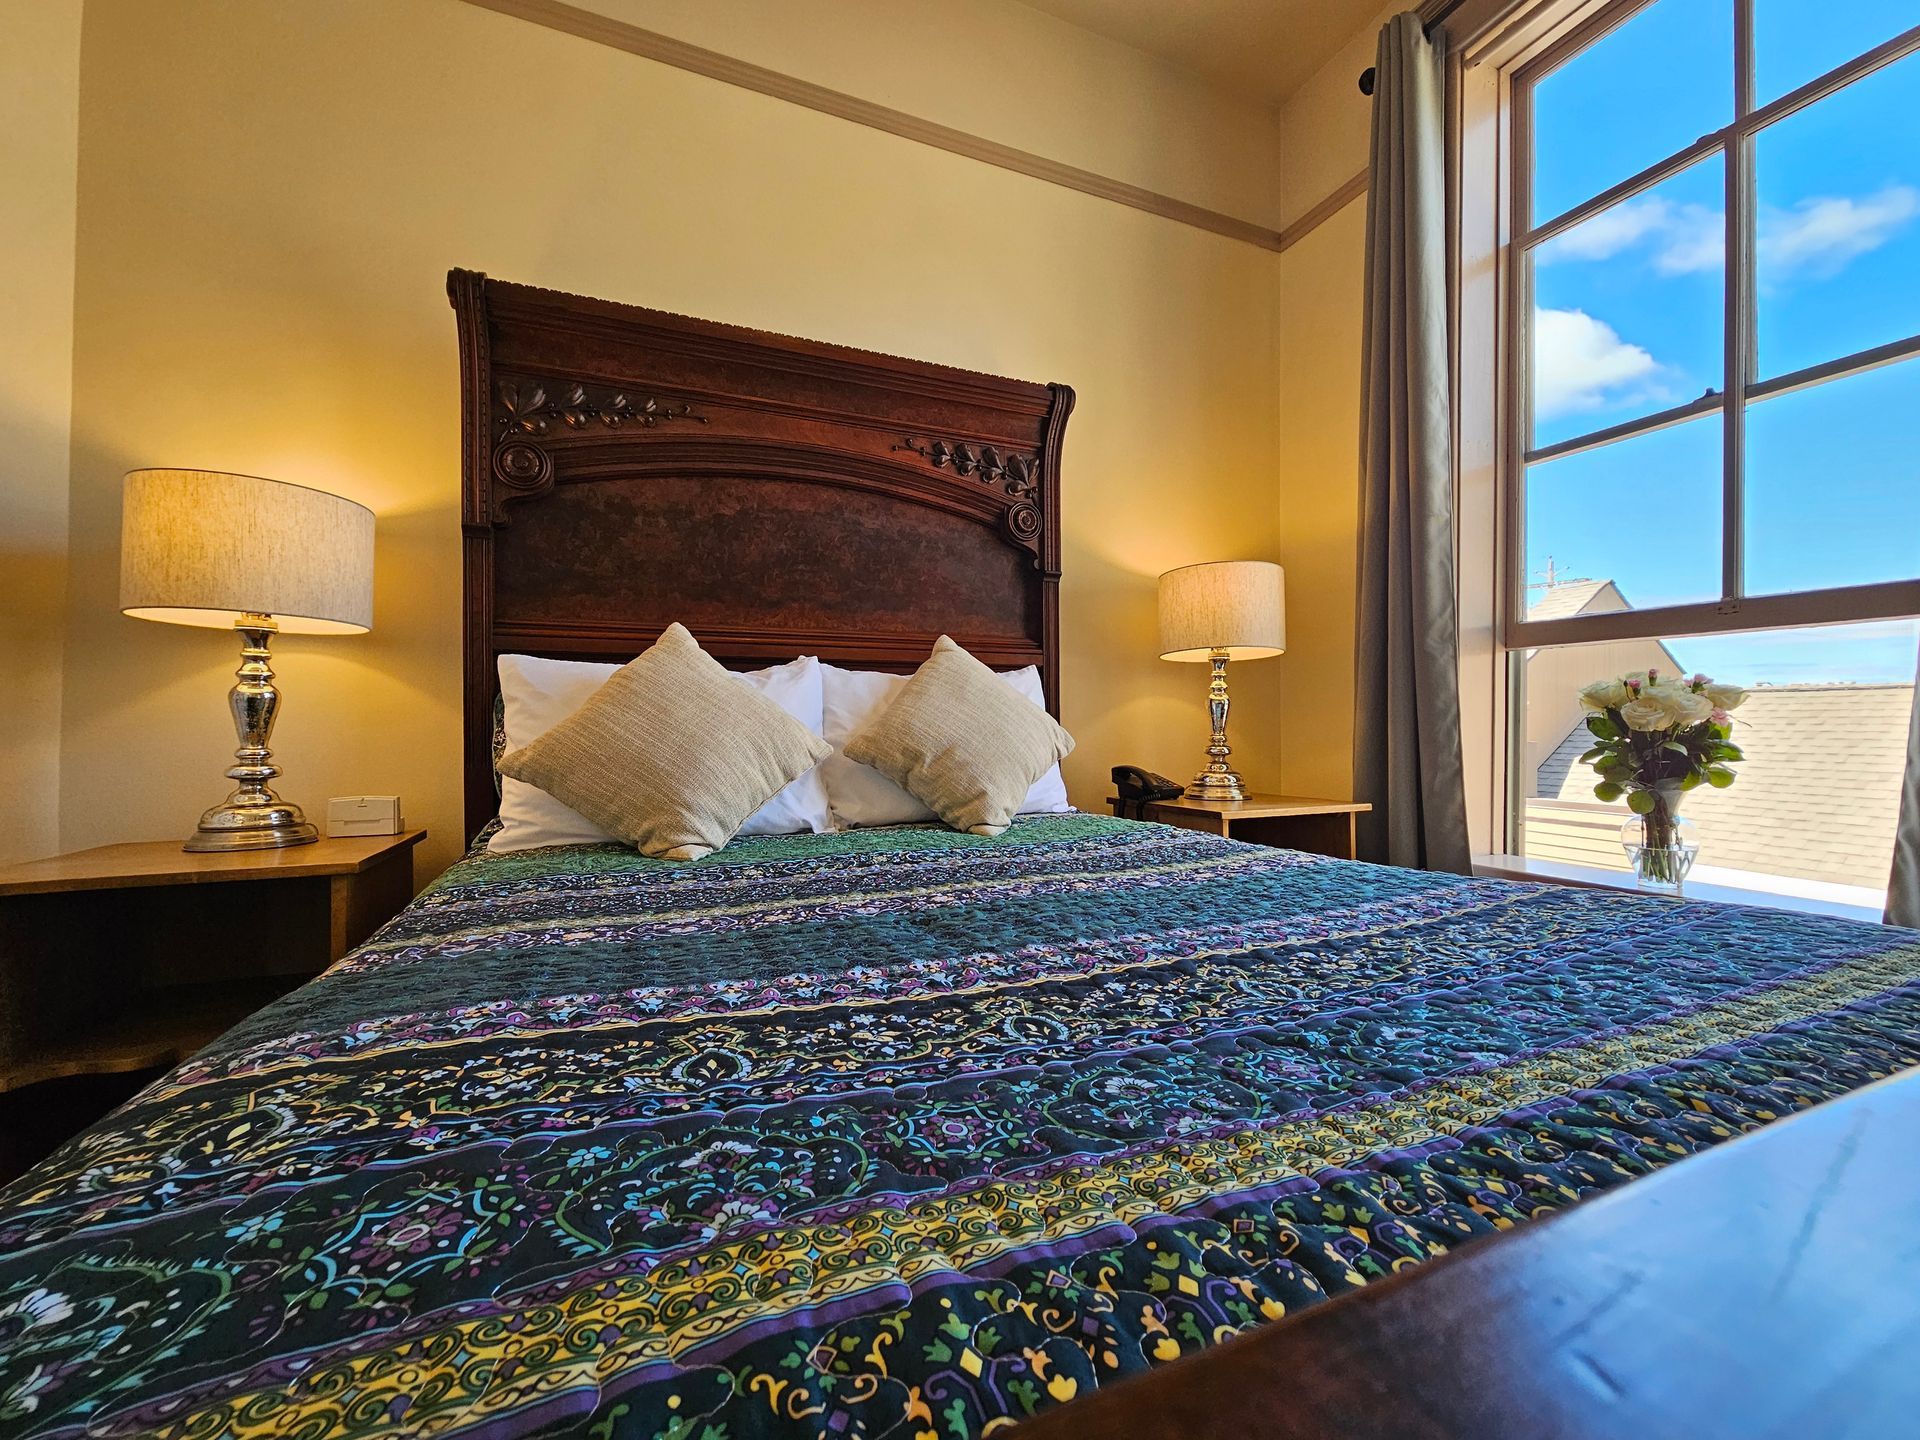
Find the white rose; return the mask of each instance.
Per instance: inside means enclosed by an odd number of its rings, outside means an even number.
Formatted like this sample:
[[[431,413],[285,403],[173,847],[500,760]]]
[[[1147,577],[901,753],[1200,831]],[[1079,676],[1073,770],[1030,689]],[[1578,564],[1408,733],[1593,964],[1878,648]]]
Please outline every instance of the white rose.
[[[1748,698],[1748,692],[1738,686],[1719,683],[1708,683],[1701,692],[1713,708],[1729,711],[1735,709]]]
[[[1580,691],[1580,701],[1587,708],[1597,711],[1603,711],[1625,705],[1631,699],[1631,694],[1622,680],[1615,679],[1595,682]]]
[[[1672,722],[1669,710],[1659,700],[1643,690],[1642,696],[1620,707],[1620,715],[1630,729],[1643,732],[1659,730],[1667,727]]]
[[[1714,702],[1705,693],[1698,693],[1682,684],[1663,684],[1648,687],[1646,694],[1666,709],[1674,725],[1688,726],[1707,720],[1715,707]]]

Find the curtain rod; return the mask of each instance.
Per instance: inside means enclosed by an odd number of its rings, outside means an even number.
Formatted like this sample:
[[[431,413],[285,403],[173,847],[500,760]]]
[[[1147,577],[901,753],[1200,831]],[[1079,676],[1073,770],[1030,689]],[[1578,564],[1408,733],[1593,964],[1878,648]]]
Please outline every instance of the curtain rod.
[[[1431,40],[1434,28],[1451,15],[1466,0],[1427,0],[1415,10],[1421,20],[1424,34]],[[1358,88],[1363,95],[1370,97],[1374,94],[1377,76],[1376,67],[1370,66],[1362,71],[1358,79]]]

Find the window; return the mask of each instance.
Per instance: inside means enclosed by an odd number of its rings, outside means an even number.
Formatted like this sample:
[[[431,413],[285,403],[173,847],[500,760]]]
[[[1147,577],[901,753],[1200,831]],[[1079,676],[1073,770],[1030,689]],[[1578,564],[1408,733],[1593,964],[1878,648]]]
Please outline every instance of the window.
[[[1493,648],[1503,700],[1491,707],[1505,780],[1493,812],[1511,851],[1622,868],[1621,807],[1597,802],[1575,738],[1580,685],[1627,669],[1668,668],[1757,687],[1735,736],[1750,752],[1733,789],[1693,801],[1704,873],[1755,872],[1777,885],[1885,890],[1920,628],[1920,328],[1920,9],[1914,0],[1640,0],[1567,0],[1565,22],[1502,60],[1497,105],[1509,137],[1500,235],[1507,240],[1498,353],[1510,381],[1493,449]]]

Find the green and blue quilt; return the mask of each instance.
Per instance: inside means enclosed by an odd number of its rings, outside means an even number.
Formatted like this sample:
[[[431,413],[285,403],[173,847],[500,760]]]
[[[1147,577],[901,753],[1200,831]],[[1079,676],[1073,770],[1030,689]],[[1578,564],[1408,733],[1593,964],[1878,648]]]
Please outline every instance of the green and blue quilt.
[[[973,1437],[1547,1211],[1920,1061],[1920,934],[1778,912],[1378,869],[1120,820],[1030,818],[994,841],[922,827],[739,842],[698,864],[664,865],[607,845],[465,859],[332,972],[252,1018],[0,1193],[0,1436],[575,1435],[681,1440]]]

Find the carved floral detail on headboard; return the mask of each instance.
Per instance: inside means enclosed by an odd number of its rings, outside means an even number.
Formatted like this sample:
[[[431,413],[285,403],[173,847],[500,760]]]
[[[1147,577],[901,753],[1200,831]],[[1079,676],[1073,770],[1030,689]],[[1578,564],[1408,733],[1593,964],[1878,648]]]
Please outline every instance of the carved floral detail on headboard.
[[[1037,491],[1042,463],[1038,454],[1003,453],[993,445],[972,446],[966,442],[952,442],[941,439],[930,440],[910,435],[891,447],[894,451],[909,451],[923,457],[936,469],[951,468],[962,476],[976,476],[989,485],[1004,481],[1006,495],[1018,499],[1030,499]]]
[[[666,421],[685,420],[701,424],[709,423],[707,417],[693,413],[689,404],[667,405],[648,395],[634,399],[623,390],[568,383],[560,399],[550,399],[544,386],[538,382],[503,380],[498,387],[499,411],[496,418],[503,437],[512,432],[545,436],[555,420],[573,430],[586,429],[596,422],[613,430],[629,423],[650,429]]]

